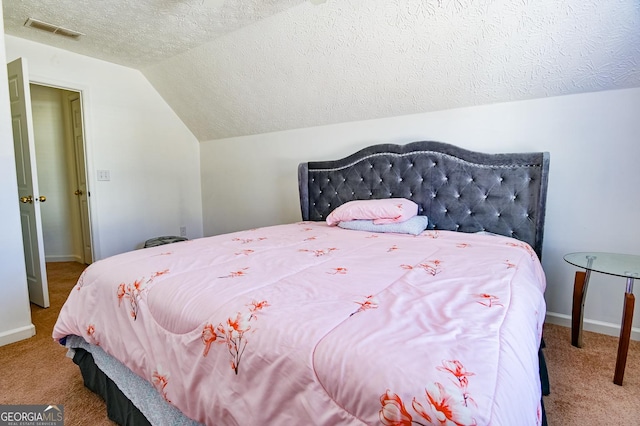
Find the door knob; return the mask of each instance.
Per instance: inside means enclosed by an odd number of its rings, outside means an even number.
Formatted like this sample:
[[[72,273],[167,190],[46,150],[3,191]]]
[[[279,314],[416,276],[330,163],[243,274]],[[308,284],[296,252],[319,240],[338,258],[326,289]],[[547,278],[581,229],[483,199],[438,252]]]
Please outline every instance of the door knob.
[[[46,196],[42,196],[42,195],[38,197],[38,201],[43,202],[47,201],[46,200]]]
[[[33,203],[33,196],[31,195],[28,196],[20,197],[20,202],[25,203]]]
[[[81,195],[84,193],[80,190],[78,189],[73,193],[76,195]]]

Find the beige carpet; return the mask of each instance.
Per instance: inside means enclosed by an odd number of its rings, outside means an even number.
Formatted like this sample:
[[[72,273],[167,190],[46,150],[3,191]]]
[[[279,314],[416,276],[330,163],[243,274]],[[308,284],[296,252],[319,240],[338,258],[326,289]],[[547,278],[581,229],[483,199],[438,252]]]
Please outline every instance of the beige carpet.
[[[106,425],[115,425],[106,416],[106,407],[102,399],[84,387],[78,367],[66,356],[66,349],[53,341],[51,336],[54,324],[61,307],[85,265],[73,262],[47,263],[51,307],[46,310],[31,304],[32,322],[36,328],[36,335],[32,338],[8,345],[0,347],[0,404],[47,404],[64,405],[65,426]]]
[[[602,425],[635,426],[640,425],[640,342],[636,341],[631,342],[622,386],[614,385],[613,380],[617,351],[618,338],[584,331],[582,348],[573,347],[570,343],[570,328],[547,324],[543,330],[547,347],[544,351],[548,366],[551,384],[551,394],[544,398],[545,406],[550,426],[598,426]],[[619,301],[622,305],[622,294]]]
[[[570,345],[570,332],[568,328],[547,324],[544,331],[547,346],[545,353],[551,378],[551,395],[544,398],[549,424],[553,426],[598,426],[605,425],[640,426],[640,342],[631,342],[623,387],[612,384],[618,338],[586,332],[584,336],[585,348],[579,349]],[[47,264],[49,280],[51,307],[46,310],[32,305],[32,317],[37,333],[35,337],[0,348],[0,404],[57,404],[65,406],[65,426],[114,425],[107,417],[104,402],[84,386],[77,366],[65,356],[66,350],[51,339],[52,328],[61,307],[84,267],[80,264],[71,262]]]

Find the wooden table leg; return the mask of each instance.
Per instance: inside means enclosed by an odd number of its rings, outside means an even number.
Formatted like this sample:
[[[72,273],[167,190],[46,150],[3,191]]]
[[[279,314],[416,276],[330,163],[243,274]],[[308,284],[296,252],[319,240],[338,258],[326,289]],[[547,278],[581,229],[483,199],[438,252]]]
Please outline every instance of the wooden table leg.
[[[583,316],[583,311],[586,295],[587,286],[586,273],[582,271],[577,271],[575,275],[573,298],[572,317],[571,344],[577,347],[582,347],[583,343],[582,338]]]
[[[625,295],[622,323],[620,334],[616,364],[614,378],[614,383],[618,385],[622,386],[623,378],[626,364],[627,356],[630,340],[635,301],[635,296],[631,293],[627,292]]]

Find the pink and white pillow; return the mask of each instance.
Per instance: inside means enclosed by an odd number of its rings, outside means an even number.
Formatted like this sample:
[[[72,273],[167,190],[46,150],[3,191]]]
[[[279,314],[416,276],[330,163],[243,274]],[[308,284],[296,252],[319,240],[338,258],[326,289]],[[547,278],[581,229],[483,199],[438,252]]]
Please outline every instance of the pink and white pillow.
[[[418,205],[414,202],[404,198],[390,198],[388,199],[356,200],[348,202],[338,207],[329,214],[326,220],[328,225],[333,226],[343,221],[360,220],[373,220],[373,224],[385,224],[403,222],[417,215],[418,209]]]

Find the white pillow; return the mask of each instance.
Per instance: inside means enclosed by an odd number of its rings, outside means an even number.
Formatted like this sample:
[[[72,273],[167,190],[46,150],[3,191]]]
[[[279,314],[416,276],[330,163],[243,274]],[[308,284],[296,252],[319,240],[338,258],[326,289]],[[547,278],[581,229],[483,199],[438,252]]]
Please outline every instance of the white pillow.
[[[418,235],[426,229],[428,225],[428,220],[427,216],[423,216],[417,215],[402,222],[385,224],[375,224],[373,220],[360,220],[342,221],[338,223],[338,226],[345,229],[374,232],[387,233],[403,233],[407,234]]]

